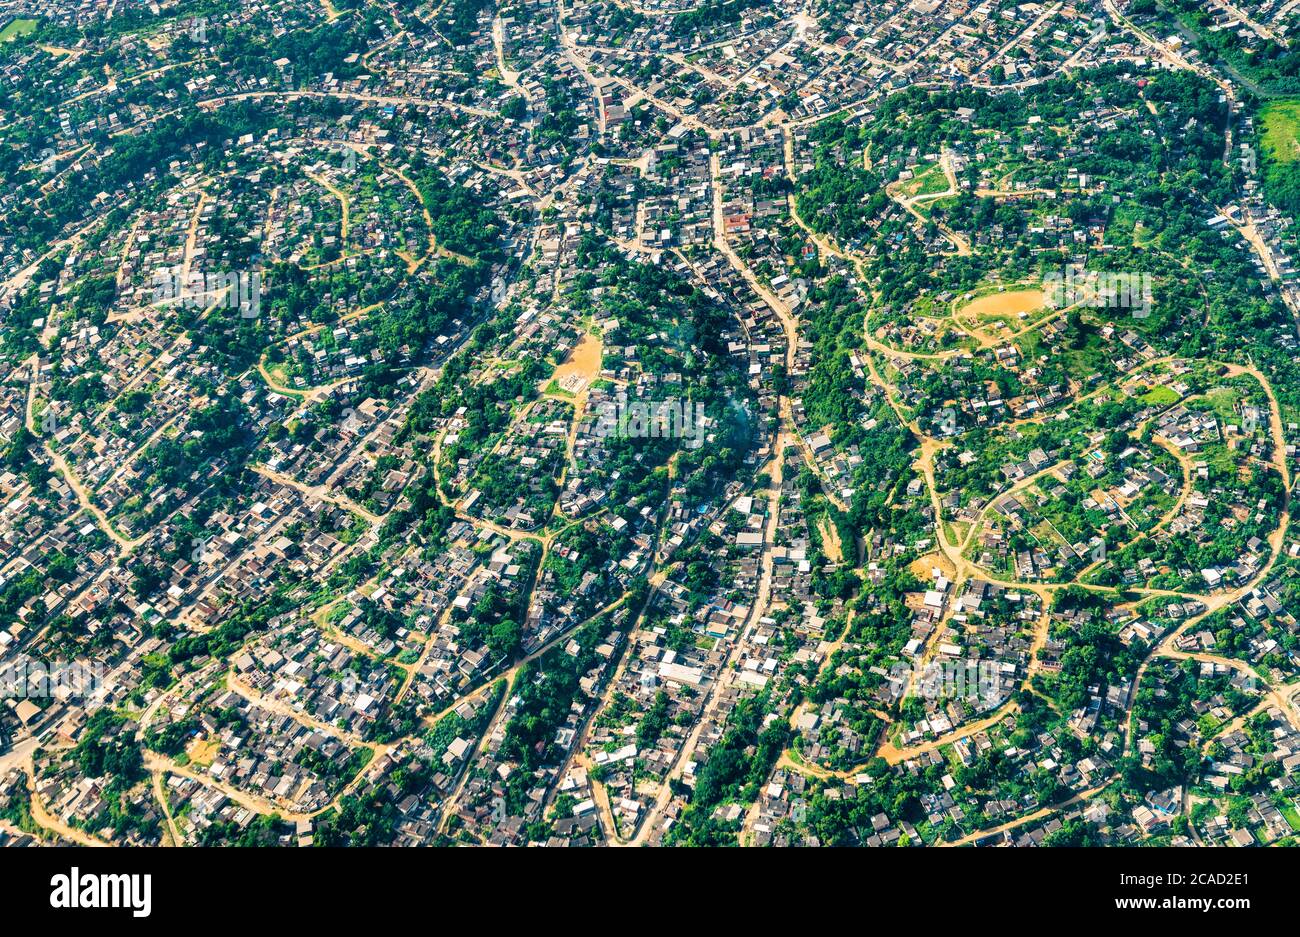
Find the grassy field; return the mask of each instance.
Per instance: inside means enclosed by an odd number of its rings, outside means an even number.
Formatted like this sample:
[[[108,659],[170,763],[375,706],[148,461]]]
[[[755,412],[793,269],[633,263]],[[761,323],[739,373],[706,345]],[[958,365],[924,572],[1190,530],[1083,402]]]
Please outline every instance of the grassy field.
[[[1300,99],[1274,101],[1264,106],[1260,113],[1263,129],[1263,145],[1267,158],[1279,164],[1287,164],[1300,160]]]
[[[1300,213],[1300,175],[1295,170],[1295,165],[1300,159],[1300,99],[1294,97],[1270,102],[1261,108],[1257,124],[1265,194],[1270,201],[1285,212]]]
[[[1179,396],[1176,392],[1169,388],[1164,386],[1157,386],[1152,388],[1139,399],[1146,405],[1165,407],[1177,402]]]
[[[929,165],[920,171],[902,187],[907,196],[922,196],[940,193],[946,191],[948,187],[947,177],[940,164],[936,162]]]
[[[15,19],[6,24],[3,29],[0,29],[0,42],[8,41],[18,36],[31,34],[37,27],[38,21],[34,19]]]
[[[1289,825],[1296,831],[1300,831],[1300,815],[1292,805],[1289,803],[1279,808]]]

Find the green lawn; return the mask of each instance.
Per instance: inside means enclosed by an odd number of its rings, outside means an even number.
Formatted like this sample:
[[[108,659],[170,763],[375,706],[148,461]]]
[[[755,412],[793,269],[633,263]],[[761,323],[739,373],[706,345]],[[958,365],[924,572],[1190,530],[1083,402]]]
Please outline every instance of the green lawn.
[[[1259,114],[1260,159],[1262,166],[1265,195],[1270,201],[1284,211],[1293,213],[1300,212],[1300,174],[1295,173],[1295,165],[1300,159],[1300,97],[1273,101],[1263,106]]]
[[[1263,129],[1263,144],[1267,157],[1276,163],[1285,164],[1300,160],[1300,99],[1274,101],[1264,106],[1260,113]]]
[[[1167,406],[1176,402],[1179,398],[1178,394],[1170,388],[1163,386],[1156,386],[1151,389],[1140,398],[1143,403],[1154,406]]]
[[[8,41],[18,36],[31,34],[38,27],[38,21],[34,19],[16,19],[9,22],[0,32],[0,41]]]
[[[1279,807],[1279,808],[1284,817],[1293,830],[1300,831],[1300,815],[1292,804],[1285,804]]]
[[[922,196],[940,193],[948,190],[948,180],[940,164],[936,162],[930,165],[915,175],[909,186],[913,195]]]

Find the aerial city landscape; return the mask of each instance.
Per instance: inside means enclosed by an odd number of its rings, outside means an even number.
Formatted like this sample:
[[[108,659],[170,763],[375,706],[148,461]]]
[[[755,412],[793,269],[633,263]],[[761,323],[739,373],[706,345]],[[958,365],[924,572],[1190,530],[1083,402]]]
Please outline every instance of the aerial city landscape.
[[[0,0],[0,846],[1271,846],[1300,842],[1300,525],[1292,524],[1300,417],[1300,0]]]

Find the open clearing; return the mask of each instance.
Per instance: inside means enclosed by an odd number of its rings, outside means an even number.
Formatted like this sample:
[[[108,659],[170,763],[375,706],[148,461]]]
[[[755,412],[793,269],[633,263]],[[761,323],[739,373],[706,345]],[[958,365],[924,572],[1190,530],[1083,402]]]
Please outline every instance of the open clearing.
[[[917,558],[910,564],[909,569],[911,573],[924,583],[932,580],[934,576],[934,570],[938,569],[941,575],[951,580],[955,577],[956,571],[952,563],[945,554],[940,551],[936,551]]]
[[[1263,147],[1268,158],[1278,164],[1285,164],[1300,161],[1300,99],[1273,101],[1260,110],[1264,129],[1263,138]]]
[[[583,335],[564,363],[557,368],[547,385],[553,380],[559,388],[572,394],[578,394],[599,375],[602,360],[603,346],[600,339],[588,333]]]
[[[34,32],[39,22],[34,19],[14,19],[0,30],[0,41],[9,41],[19,36],[28,35]]]
[[[982,321],[993,319],[1012,318],[1042,308],[1046,300],[1045,294],[1039,290],[1015,290],[1017,291],[994,292],[974,300],[959,310],[962,316],[974,317]]]

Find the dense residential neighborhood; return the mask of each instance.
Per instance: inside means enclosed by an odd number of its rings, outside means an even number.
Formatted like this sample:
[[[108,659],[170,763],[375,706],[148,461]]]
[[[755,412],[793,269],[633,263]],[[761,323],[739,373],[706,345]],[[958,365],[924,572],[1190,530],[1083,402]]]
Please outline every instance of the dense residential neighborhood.
[[[1273,0],[884,0],[0,0],[0,794],[0,846],[1294,846],[1300,831],[1300,533],[1291,525],[1300,425],[1300,5]]]

